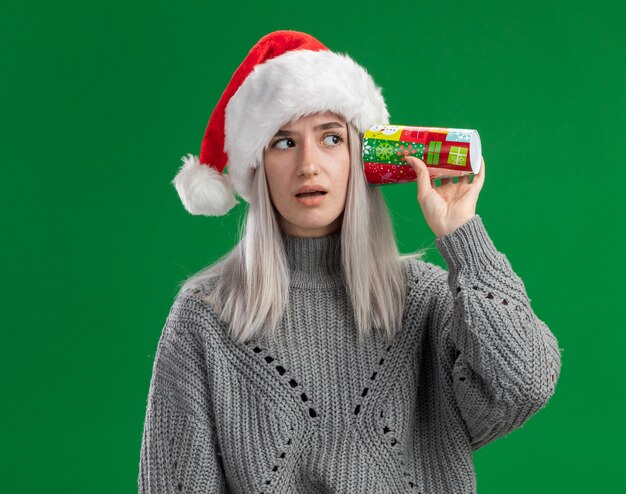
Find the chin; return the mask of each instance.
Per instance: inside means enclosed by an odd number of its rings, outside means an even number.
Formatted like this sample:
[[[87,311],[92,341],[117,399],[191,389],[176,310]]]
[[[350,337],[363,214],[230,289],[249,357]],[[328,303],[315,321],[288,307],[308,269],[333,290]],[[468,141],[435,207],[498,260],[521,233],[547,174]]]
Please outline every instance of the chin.
[[[326,220],[328,221],[285,221],[282,226],[284,231],[297,231],[299,236],[310,236],[327,234],[337,230],[341,226],[341,222],[337,223],[337,217]],[[325,233],[319,233],[321,232],[327,232]]]

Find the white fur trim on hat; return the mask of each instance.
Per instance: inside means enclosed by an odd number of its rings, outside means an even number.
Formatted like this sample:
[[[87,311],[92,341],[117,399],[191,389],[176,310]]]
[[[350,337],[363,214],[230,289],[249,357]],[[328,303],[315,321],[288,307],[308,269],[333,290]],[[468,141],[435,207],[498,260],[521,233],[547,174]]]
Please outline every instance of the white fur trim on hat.
[[[252,171],[262,159],[264,148],[280,127],[302,116],[318,112],[332,111],[341,115],[363,133],[372,125],[389,123],[389,116],[381,91],[368,72],[348,55],[329,51],[295,50],[270,59],[254,68],[227,104],[225,112],[225,140],[224,149],[228,155],[227,167],[232,185],[239,195],[247,200],[250,194]]]
[[[181,158],[183,163],[175,177],[172,181],[179,195],[186,210],[193,215],[222,216],[238,203],[234,195],[228,175],[219,173],[216,168],[199,163],[199,157],[192,154],[188,154]]]

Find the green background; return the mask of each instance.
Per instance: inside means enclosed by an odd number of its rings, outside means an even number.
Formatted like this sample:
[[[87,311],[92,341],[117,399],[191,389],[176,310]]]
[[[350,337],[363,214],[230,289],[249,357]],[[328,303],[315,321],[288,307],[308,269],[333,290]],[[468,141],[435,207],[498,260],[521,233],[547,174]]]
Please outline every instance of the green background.
[[[2,382],[2,491],[14,493],[135,493],[146,399],[157,342],[179,282],[233,247],[245,201],[223,218],[192,217],[184,209],[171,183],[185,153],[197,153],[210,114],[235,69],[258,39],[273,29],[309,31],[334,51],[346,52],[365,67],[383,89],[393,123],[479,129],[487,171],[477,208],[493,240],[523,280],[536,314],[549,325],[563,349],[563,369],[554,397],[524,427],[474,453],[479,493],[625,492],[624,334],[624,246],[625,13],[624,2],[337,2],[290,3],[128,2],[22,2],[3,5],[0,17],[1,96],[3,269],[1,370]],[[429,260],[445,267],[416,200],[416,183],[384,187],[402,252],[429,247]]]

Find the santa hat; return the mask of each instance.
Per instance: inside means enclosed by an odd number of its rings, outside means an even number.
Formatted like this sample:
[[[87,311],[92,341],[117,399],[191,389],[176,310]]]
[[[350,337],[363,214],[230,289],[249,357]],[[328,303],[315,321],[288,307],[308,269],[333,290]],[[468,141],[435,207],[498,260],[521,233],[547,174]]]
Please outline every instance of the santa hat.
[[[282,126],[303,116],[319,112],[331,111],[340,115],[363,133],[372,125],[389,123],[389,116],[381,91],[367,71],[346,54],[332,52],[317,39],[306,33],[288,30],[280,30],[265,35],[253,47],[233,75],[211,115],[203,139],[199,156],[191,154],[182,157],[183,164],[172,181],[187,211],[195,215],[217,216],[224,215],[237,203],[234,192],[248,202],[254,169],[261,161],[265,146]]]

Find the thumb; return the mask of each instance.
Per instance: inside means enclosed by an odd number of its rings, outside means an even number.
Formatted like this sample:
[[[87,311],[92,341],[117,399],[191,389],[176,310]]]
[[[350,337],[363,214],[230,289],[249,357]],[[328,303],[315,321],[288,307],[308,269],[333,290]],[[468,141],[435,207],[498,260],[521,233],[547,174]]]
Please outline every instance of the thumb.
[[[425,192],[432,188],[428,171],[424,162],[418,158],[412,156],[408,156],[405,158],[415,171],[417,178],[418,192]]]

